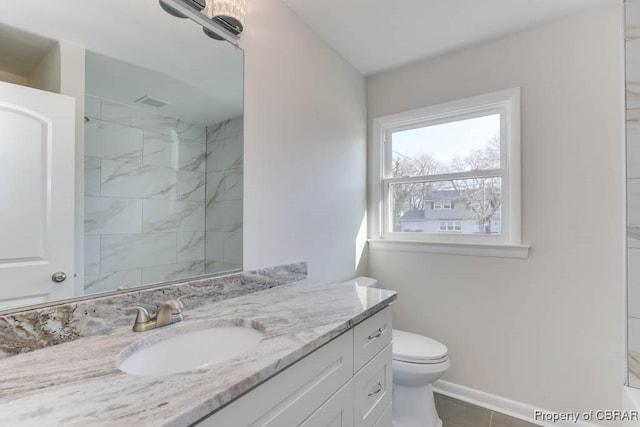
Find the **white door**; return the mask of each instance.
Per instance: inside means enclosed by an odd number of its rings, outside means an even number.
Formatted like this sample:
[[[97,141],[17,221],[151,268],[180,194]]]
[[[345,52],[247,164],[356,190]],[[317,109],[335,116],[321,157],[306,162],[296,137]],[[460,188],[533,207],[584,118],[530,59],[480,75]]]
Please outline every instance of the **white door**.
[[[74,293],[74,267],[73,262],[74,246],[74,174],[75,130],[75,99],[70,97],[7,83],[0,82],[0,310],[26,304],[41,303],[56,299],[72,297]],[[62,275],[52,278],[55,273],[66,274],[66,280]]]

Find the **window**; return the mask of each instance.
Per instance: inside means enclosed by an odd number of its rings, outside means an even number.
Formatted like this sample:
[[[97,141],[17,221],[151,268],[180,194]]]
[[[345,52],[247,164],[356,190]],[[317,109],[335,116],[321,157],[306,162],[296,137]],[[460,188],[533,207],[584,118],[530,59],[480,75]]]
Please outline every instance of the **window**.
[[[434,201],[432,207],[435,210],[452,209],[453,207],[452,203],[449,199],[448,201]]]
[[[429,243],[456,243],[471,244],[520,245],[520,89],[516,88],[374,119],[374,160],[371,209],[377,239],[402,241],[411,240]]]
[[[440,231],[443,232],[461,232],[462,230],[462,222],[460,221],[440,221]]]

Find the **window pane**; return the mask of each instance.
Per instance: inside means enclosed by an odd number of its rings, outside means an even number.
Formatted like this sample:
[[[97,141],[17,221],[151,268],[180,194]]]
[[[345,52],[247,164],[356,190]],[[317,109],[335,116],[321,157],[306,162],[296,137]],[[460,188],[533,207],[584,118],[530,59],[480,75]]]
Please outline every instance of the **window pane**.
[[[502,203],[501,184],[501,177],[443,181],[436,181],[406,184],[390,184],[391,232],[408,232],[501,235],[501,207]],[[442,209],[444,199],[450,203],[451,209]]]
[[[398,177],[428,175],[500,168],[500,114],[492,115],[411,129],[392,133],[392,177]]]

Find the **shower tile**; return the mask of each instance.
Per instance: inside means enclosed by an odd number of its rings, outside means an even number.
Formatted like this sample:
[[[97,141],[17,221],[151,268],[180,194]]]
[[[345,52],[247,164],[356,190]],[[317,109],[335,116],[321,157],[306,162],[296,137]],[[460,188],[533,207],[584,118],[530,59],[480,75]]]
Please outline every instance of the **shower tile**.
[[[186,140],[184,139],[195,141],[203,144],[206,143],[206,128],[203,126],[193,124],[183,121],[178,121],[177,131],[181,141]]]
[[[640,249],[630,248],[627,255],[628,263],[627,261],[628,277],[628,316],[636,318],[640,318]]]
[[[84,168],[84,192],[85,196],[100,196],[101,178],[101,159],[94,157],[85,157]]]
[[[135,287],[143,284],[141,270],[137,269],[135,270],[119,271],[108,273],[104,273],[88,275],[85,276],[85,293],[92,294],[102,292],[114,291],[121,287]]]
[[[84,241],[84,272],[85,276],[91,274],[98,274],[100,271],[100,236],[85,236]]]
[[[85,155],[105,159],[117,160],[138,163],[142,163],[143,145],[143,131],[139,129],[119,125],[98,120],[93,120],[85,123]]]
[[[176,233],[158,233],[115,235],[103,235],[101,241],[101,268],[103,272],[110,272],[135,269],[176,263],[176,254],[177,250]]]
[[[212,274],[226,272],[233,270],[237,270],[242,268],[241,266],[233,264],[216,261],[206,261],[205,270],[205,274]]]
[[[640,121],[640,108],[636,109],[630,109],[626,110],[625,117],[627,121]]]
[[[168,135],[177,135],[178,120],[145,110],[131,107],[121,104],[103,100],[102,103],[102,120],[146,130],[151,132],[160,133]]]
[[[238,231],[242,229],[243,212],[242,208],[243,204],[242,200],[236,200],[234,201],[222,201],[208,205],[206,212],[206,230],[212,232],[229,232]]]
[[[180,142],[178,150],[179,156],[178,168],[182,170],[201,172],[206,172],[206,157],[207,155],[206,146],[207,145],[193,142],[184,141]]]
[[[640,38],[640,2],[636,0],[625,0],[625,37],[627,40]]]
[[[224,258],[224,232],[207,232],[206,235],[205,245],[206,245],[205,259],[208,261],[217,261],[221,262]]]
[[[220,140],[224,139],[224,132],[225,122],[221,122],[211,126],[206,127],[206,140],[207,144],[213,143]]]
[[[156,199],[166,199],[175,200],[177,196],[177,172],[169,168],[147,165],[141,165],[130,163],[108,160],[102,160],[101,181],[101,188],[102,196],[113,197],[122,197]]]
[[[640,388],[640,319],[628,318],[628,356],[629,378],[629,386]]]
[[[640,121],[628,121],[626,126],[627,132],[627,178],[640,178]]]
[[[243,172],[241,168],[236,168],[234,169],[229,169],[224,172],[225,200],[243,200]]]
[[[124,234],[137,233],[142,231],[142,201],[133,199],[125,199],[101,197],[85,197],[85,234],[89,235],[112,234]]]
[[[225,200],[224,187],[224,171],[206,173],[206,194],[207,210],[211,209],[215,203]]]
[[[204,203],[200,202],[188,202],[169,200],[143,200],[143,232],[148,233],[153,232],[200,231],[204,231],[204,222],[205,218],[204,207]]]
[[[85,96],[85,111],[84,116],[92,119],[96,119],[101,120],[101,99],[91,96]]]
[[[174,169],[178,169],[178,163],[179,157],[177,136],[171,135],[166,135],[144,131],[144,140],[143,163],[147,165],[151,165],[169,167]]]
[[[201,261],[188,263],[183,263],[145,268],[142,271],[142,279],[143,283],[148,284],[175,280],[204,275],[205,263],[202,259]]]
[[[177,262],[181,263],[203,261],[205,258],[205,232],[178,232],[177,237]]]
[[[234,119],[226,121],[224,127],[224,138],[228,138],[235,137],[239,136],[243,134],[243,117],[239,117]]]
[[[242,264],[242,255],[243,235],[241,230],[236,232],[224,232],[224,244],[223,246],[224,250],[224,262],[234,264]]]
[[[628,248],[640,248],[640,179],[627,179],[627,226]]]
[[[640,39],[628,40],[626,46],[626,105],[627,109],[635,109],[640,108]]]
[[[203,202],[205,201],[206,173],[194,172],[178,171],[178,179],[177,196],[178,200],[196,201]]]
[[[210,172],[241,167],[243,159],[243,140],[241,136],[238,136],[211,143],[207,145],[207,171]]]

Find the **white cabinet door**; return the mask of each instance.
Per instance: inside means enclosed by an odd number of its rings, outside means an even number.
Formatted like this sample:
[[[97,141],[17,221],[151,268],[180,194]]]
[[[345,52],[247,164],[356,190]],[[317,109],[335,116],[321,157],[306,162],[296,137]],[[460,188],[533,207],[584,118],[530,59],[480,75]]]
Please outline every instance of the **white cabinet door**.
[[[353,414],[354,408],[353,395],[354,391],[353,386],[353,380],[351,380],[344,386],[299,426],[302,427],[353,427],[354,418]]]
[[[298,426],[312,414],[352,377],[353,369],[353,332],[349,330],[297,362],[275,376],[216,412],[194,424],[199,427],[291,427]],[[353,401],[352,394],[349,400]]]
[[[74,240],[74,195],[75,99],[65,96],[7,83],[0,82],[0,310],[28,303],[40,303],[55,299],[73,296],[74,290],[73,244]],[[53,282],[52,275],[57,272],[63,272],[68,276],[63,282]]]
[[[371,427],[375,425],[391,403],[392,399],[392,346],[389,344],[375,357],[360,370],[354,377],[354,410],[355,420],[354,425],[357,427]]]

